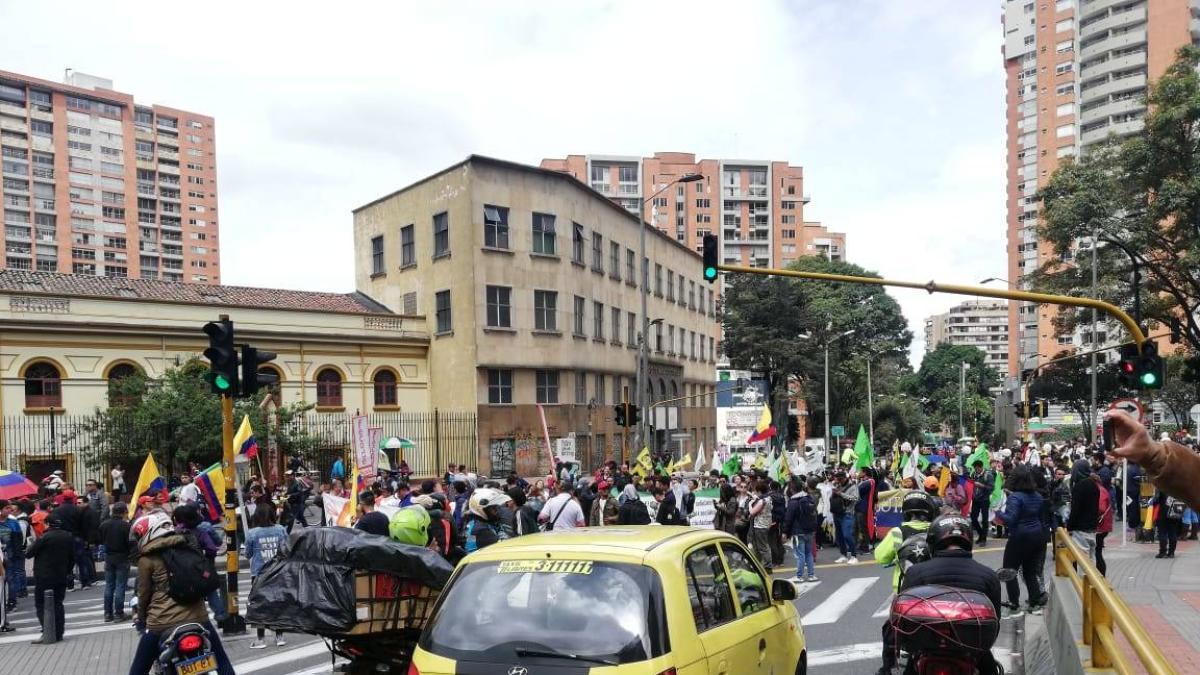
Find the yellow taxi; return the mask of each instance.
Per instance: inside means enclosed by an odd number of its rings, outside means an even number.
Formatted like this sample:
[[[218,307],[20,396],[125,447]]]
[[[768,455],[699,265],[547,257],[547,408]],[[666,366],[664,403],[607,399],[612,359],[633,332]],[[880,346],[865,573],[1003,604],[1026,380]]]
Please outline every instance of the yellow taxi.
[[[738,539],[719,531],[687,527],[634,526],[579,529],[538,534],[507,540],[475,552],[461,562],[440,598],[414,652],[409,675],[550,675],[693,675],[804,674],[807,668],[802,626],[794,605],[796,590],[789,580],[772,580]]]

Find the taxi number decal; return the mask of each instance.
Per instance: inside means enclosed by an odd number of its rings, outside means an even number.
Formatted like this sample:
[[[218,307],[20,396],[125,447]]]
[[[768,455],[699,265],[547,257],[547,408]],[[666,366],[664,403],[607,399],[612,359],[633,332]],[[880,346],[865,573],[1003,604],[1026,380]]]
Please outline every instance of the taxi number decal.
[[[500,562],[497,572],[500,574],[537,573],[591,574],[593,566],[593,561],[573,560],[511,560]]]

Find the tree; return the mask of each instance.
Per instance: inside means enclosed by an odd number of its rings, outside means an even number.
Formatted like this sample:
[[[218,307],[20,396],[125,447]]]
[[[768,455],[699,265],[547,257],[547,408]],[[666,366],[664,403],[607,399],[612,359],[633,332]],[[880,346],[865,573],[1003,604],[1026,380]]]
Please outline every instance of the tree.
[[[1080,357],[1054,362],[1042,367],[1031,381],[1029,387],[1030,402],[1041,399],[1063,406],[1078,415],[1087,438],[1093,438],[1096,422],[1091,403],[1091,383],[1090,358]],[[1115,366],[1097,366],[1097,405],[1103,405],[1120,396],[1120,388]],[[1070,356],[1071,351],[1062,351],[1054,359]]]
[[[1073,265],[1079,241],[1093,236],[1122,242],[1137,256],[1142,268],[1142,317],[1150,324],[1171,326],[1195,353],[1200,353],[1200,328],[1197,324],[1197,311],[1200,307],[1200,74],[1200,49],[1189,46],[1180,49],[1176,62],[1149,89],[1144,129],[1123,142],[1111,142],[1086,156],[1080,162],[1066,161],[1058,168],[1038,195],[1043,204],[1043,220],[1039,233],[1055,253],[1036,273],[1033,284],[1040,290],[1075,295],[1091,295],[1091,264]],[[1127,254],[1112,244],[1098,247],[1099,296],[1132,313],[1135,304],[1130,282],[1131,265]],[[1061,312],[1056,321],[1061,332],[1089,320],[1087,311]]]
[[[1187,358],[1182,352],[1166,356],[1166,375],[1163,388],[1158,392],[1156,397],[1164,406],[1174,420],[1177,428],[1182,429],[1192,428],[1190,410],[1198,401],[1197,383],[1188,381],[1185,374]]]
[[[944,342],[925,354],[918,372],[907,381],[908,395],[921,401],[930,424],[940,426],[944,433],[959,434],[960,398],[962,402],[962,423],[968,436],[978,429],[979,437],[990,437],[994,426],[992,414],[993,401],[989,390],[998,385],[999,377],[993,368],[987,365],[985,353],[975,347]],[[968,366],[964,375],[961,368],[964,363]]]
[[[95,418],[86,429],[91,441],[84,458],[90,467],[99,467],[120,463],[126,466],[140,466],[148,452],[153,452],[163,471],[170,471],[192,461],[206,467],[222,458],[220,399],[211,392],[210,385],[203,379],[209,364],[199,359],[192,359],[179,366],[169,368],[158,381],[131,376],[111,385],[110,400],[121,402],[103,410],[97,409]],[[307,448],[313,440],[303,433],[289,433],[290,421],[313,406],[292,404],[278,408],[280,423],[276,438],[282,452]],[[256,401],[238,401],[235,405],[235,424],[247,413],[255,430],[266,430],[266,419]]]
[[[789,376],[797,378],[803,385],[810,413],[810,429],[816,431],[823,422],[823,392],[824,344],[834,336],[854,328],[855,333],[834,342],[830,352],[831,374],[831,419],[865,403],[865,369],[862,360],[853,357],[870,351],[877,360],[903,360],[912,336],[898,304],[878,285],[813,281],[783,277],[748,274],[727,276],[721,312],[724,335],[722,346],[733,367],[764,372],[773,395],[775,419],[782,419],[785,386]],[[789,265],[791,269],[879,278],[876,274],[853,264],[806,256]]]

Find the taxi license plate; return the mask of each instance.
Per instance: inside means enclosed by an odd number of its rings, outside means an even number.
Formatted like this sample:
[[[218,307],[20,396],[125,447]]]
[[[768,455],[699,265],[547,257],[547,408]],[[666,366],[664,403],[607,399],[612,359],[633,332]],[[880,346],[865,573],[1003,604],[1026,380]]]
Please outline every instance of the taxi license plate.
[[[177,675],[199,675],[208,673],[217,669],[215,658],[214,654],[209,654],[179,663],[176,667],[176,671]]]

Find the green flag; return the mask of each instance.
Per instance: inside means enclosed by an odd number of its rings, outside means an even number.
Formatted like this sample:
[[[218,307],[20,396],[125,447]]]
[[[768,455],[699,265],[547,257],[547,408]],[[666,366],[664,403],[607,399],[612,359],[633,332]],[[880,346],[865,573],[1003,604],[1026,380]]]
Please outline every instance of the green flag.
[[[864,427],[860,423],[860,427],[854,448],[855,461],[854,465],[855,469],[867,468],[873,465],[874,457],[874,452]]]
[[[972,468],[976,463],[982,464],[985,469],[990,461],[990,455],[985,442],[980,444],[977,449],[967,458],[966,465],[968,469]]]
[[[995,477],[995,482],[993,490],[989,500],[990,507],[993,509],[997,509],[1004,500],[1004,494],[1003,490],[1004,476],[1002,472],[997,471]]]
[[[741,458],[733,454],[729,459],[724,462],[721,469],[721,474],[730,477],[738,474],[741,469]]]

